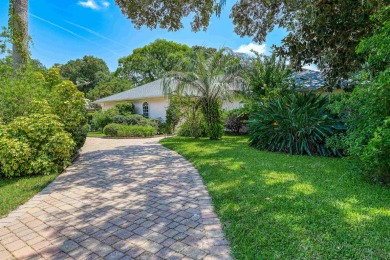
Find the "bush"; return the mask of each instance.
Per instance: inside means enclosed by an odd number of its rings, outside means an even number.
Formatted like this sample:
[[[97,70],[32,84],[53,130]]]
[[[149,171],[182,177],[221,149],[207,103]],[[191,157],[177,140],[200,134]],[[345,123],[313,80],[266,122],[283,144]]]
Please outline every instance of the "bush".
[[[336,102],[332,107],[335,112],[339,112],[345,119],[348,129],[345,135],[339,140],[347,152],[357,163],[362,172],[379,182],[390,183],[390,142],[390,86],[390,68],[384,72],[380,73],[378,77],[371,81],[366,80],[366,75],[361,74],[360,83],[351,94],[347,94],[340,102]]]
[[[75,152],[82,147],[86,139],[87,134],[88,130],[87,123],[87,117],[86,102],[84,98],[84,94],[78,90],[76,86],[72,82],[67,80],[55,86],[52,91],[52,97],[49,101],[54,113],[59,116],[61,124],[63,123],[65,130],[71,134],[73,139],[76,143]]]
[[[0,138],[0,174],[6,177],[23,176],[34,174],[44,174],[57,173],[63,170],[65,166],[69,164],[71,156],[76,145],[72,139],[70,134],[64,131],[64,126],[59,121],[57,116],[51,114],[45,115],[37,114],[33,114],[28,116],[17,117],[7,125],[2,127]]]
[[[206,124],[201,113],[197,112],[196,113],[187,118],[185,122],[179,127],[177,134],[178,136],[191,137],[197,138],[202,137],[206,137],[207,135],[207,129]]]
[[[115,137],[150,137],[156,134],[156,130],[154,127],[146,126],[123,125],[121,124],[109,124],[103,129],[103,133],[108,136]]]
[[[238,134],[242,133],[246,133],[246,122],[249,118],[249,114],[244,111],[243,109],[239,108],[240,109],[236,109],[230,110],[225,112],[225,116],[224,123],[225,131],[232,133]]]
[[[309,155],[334,156],[342,156],[339,150],[330,148],[326,146],[326,139],[331,136],[345,130],[341,120],[330,114],[327,108],[329,103],[329,98],[312,93],[305,93],[295,92],[282,97],[278,97],[272,98],[255,112],[251,117],[248,124],[250,139],[250,145],[260,149],[276,152],[283,152],[292,154]]]
[[[123,104],[118,104],[115,106],[118,110],[120,115],[124,115],[135,114],[135,108],[133,104],[131,103],[121,103]]]

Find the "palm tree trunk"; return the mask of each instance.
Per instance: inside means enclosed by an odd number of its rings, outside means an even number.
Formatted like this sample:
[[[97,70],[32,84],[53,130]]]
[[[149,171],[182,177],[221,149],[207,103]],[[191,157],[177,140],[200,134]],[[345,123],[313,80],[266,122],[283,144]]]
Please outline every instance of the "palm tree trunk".
[[[28,60],[28,44],[29,40],[28,31],[28,0],[10,0],[10,14],[9,27],[11,28],[12,36],[11,34],[12,40],[13,61],[14,69],[19,69],[23,66],[27,64]]]

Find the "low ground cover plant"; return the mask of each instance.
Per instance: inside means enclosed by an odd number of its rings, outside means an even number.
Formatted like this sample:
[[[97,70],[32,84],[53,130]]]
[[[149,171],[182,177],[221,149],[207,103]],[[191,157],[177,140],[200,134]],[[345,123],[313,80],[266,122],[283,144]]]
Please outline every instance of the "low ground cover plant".
[[[148,126],[131,125],[117,124],[110,124],[106,126],[105,126],[103,130],[103,133],[108,136],[113,137],[151,137],[156,134],[156,130],[154,127]]]

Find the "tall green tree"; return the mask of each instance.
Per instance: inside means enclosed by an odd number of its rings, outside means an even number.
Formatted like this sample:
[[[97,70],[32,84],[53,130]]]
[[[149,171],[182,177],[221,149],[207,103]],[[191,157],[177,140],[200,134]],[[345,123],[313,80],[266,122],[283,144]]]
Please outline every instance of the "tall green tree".
[[[87,98],[92,100],[96,100],[105,97],[125,91],[130,89],[134,87],[134,86],[129,80],[121,78],[115,77],[113,74],[106,79],[102,80],[98,83],[96,87],[87,93]]]
[[[186,54],[190,53],[191,49],[189,46],[166,40],[159,39],[141,48],[135,49],[129,56],[121,58],[119,61],[119,66],[116,72],[116,76],[130,80],[136,85],[144,84],[161,78],[165,73],[174,69],[174,68]]]
[[[239,58],[232,54],[232,52],[226,49],[221,49],[208,59],[205,58],[203,52],[198,52],[186,58],[183,62],[180,70],[167,73],[164,79],[164,88],[167,93],[174,91],[176,95],[184,97],[193,97],[196,101],[198,107],[200,107],[207,124],[209,138],[215,140],[220,139],[223,133],[223,126],[221,116],[221,105],[223,101],[229,99],[233,95],[235,91],[241,89],[243,81],[240,75],[241,71],[241,63]]]
[[[81,92],[87,93],[91,90],[94,89],[101,79],[109,75],[109,69],[107,65],[103,59],[97,58],[93,56],[85,56],[81,59],[71,60],[66,63],[60,67],[61,75],[66,79],[68,79],[74,83]]]
[[[246,36],[253,37],[254,41],[261,43],[265,41],[267,34],[276,27],[284,27],[289,33],[284,39],[280,48],[278,48],[279,53],[290,57],[291,64],[299,70],[303,64],[313,63],[325,71],[330,81],[336,81],[347,76],[358,69],[364,61],[363,55],[356,54],[355,50],[361,39],[370,36],[373,32],[374,22],[368,18],[384,5],[389,4],[389,0],[292,0],[237,0],[233,6],[230,16],[235,26],[235,32],[242,37]],[[115,0],[122,10],[138,28],[145,25],[151,28],[161,27],[170,30],[177,30],[183,27],[182,18],[190,16],[194,18],[191,24],[193,31],[204,30],[208,27],[211,15],[215,13],[219,14],[227,1],[221,0],[189,1],[161,0],[154,1],[142,0]]]

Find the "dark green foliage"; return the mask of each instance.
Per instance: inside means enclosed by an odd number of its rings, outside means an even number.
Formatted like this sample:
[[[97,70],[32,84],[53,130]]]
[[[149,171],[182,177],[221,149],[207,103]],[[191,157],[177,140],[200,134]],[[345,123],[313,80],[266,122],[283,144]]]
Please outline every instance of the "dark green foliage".
[[[390,137],[389,132],[390,127],[389,123],[390,113],[390,70],[386,70],[370,82],[364,77],[360,78],[360,83],[350,94],[346,94],[342,100],[333,104],[332,108],[342,116],[344,117],[348,128],[347,134],[342,137],[338,145],[342,145],[350,156],[357,162],[360,170],[377,181],[390,183],[390,158],[389,153],[390,143],[389,145]]]
[[[171,96],[169,105],[166,111],[166,132],[170,134],[175,132],[176,127],[179,123],[182,116],[182,113],[180,109],[180,103],[178,99],[174,97],[172,97]]]
[[[88,92],[86,96],[90,99],[92,100],[96,100],[102,98],[115,94],[128,90],[134,87],[134,86],[129,80],[125,79],[119,78],[112,74],[109,77],[100,79],[97,85],[93,89]]]
[[[249,119],[249,115],[246,110],[242,109],[244,108],[238,108],[240,109],[236,109],[230,110],[225,112],[224,119],[224,123],[225,131],[232,133],[238,134],[242,133],[246,133],[246,128],[247,120]]]
[[[205,101],[201,101],[202,103],[201,108],[206,124],[207,133],[211,140],[219,140],[223,136],[224,128],[222,120],[222,111],[220,101],[212,103],[208,103],[205,99]]]
[[[124,57],[119,60],[119,66],[116,72],[116,75],[132,82],[136,85],[141,85],[159,79],[164,76],[165,73],[173,70],[183,57],[192,50],[189,46],[171,41],[159,39],[141,48],[134,49],[131,55]]]
[[[335,156],[339,156],[342,154],[336,149],[331,149],[326,146],[326,139],[344,129],[344,127],[340,120],[330,114],[327,108],[329,103],[328,97],[319,95],[312,93],[305,93],[295,92],[282,97],[271,99],[252,114],[248,124],[250,139],[250,145],[259,149],[277,152],[281,152],[293,154],[308,155]]]
[[[373,33],[375,21],[370,20],[370,15],[375,14],[381,7],[389,4],[389,0],[334,0],[330,1],[316,0],[311,1],[303,0],[242,0],[234,2],[230,16],[235,26],[234,31],[241,37],[253,37],[254,41],[260,43],[264,42],[269,32],[273,31],[275,27],[286,28],[289,34],[282,40],[282,46],[277,48],[278,52],[289,57],[291,63],[295,69],[301,69],[302,65],[311,63],[318,64],[324,71],[332,82],[345,78],[352,72],[358,70],[365,61],[363,55],[356,54],[355,50],[360,41]],[[201,1],[192,1],[158,0],[154,1],[140,0],[116,0],[123,13],[128,16],[137,27],[145,25],[151,28],[161,27],[170,30],[178,30],[183,27],[182,19],[188,16],[192,18],[191,26],[193,30],[207,29],[211,15],[215,13],[220,14],[222,8],[227,2],[226,0],[218,1],[211,0]]]
[[[103,130],[103,133],[108,136],[113,137],[150,137],[156,134],[156,130],[154,127],[150,126],[129,125],[117,124],[110,124],[106,126],[105,126]]]
[[[381,72],[389,68],[390,66],[390,52],[389,48],[390,44],[390,6],[388,6],[383,8],[378,14],[372,16],[371,20],[377,24],[378,24],[373,35],[361,41],[357,49],[357,53],[362,54],[368,55],[367,61],[366,65],[368,70],[370,71],[372,75],[377,76]]]
[[[91,56],[85,56],[81,59],[71,60],[66,63],[60,67],[62,77],[71,81],[76,85],[78,89],[86,94],[91,90],[95,88],[99,81],[109,75],[109,70],[104,60]]]

